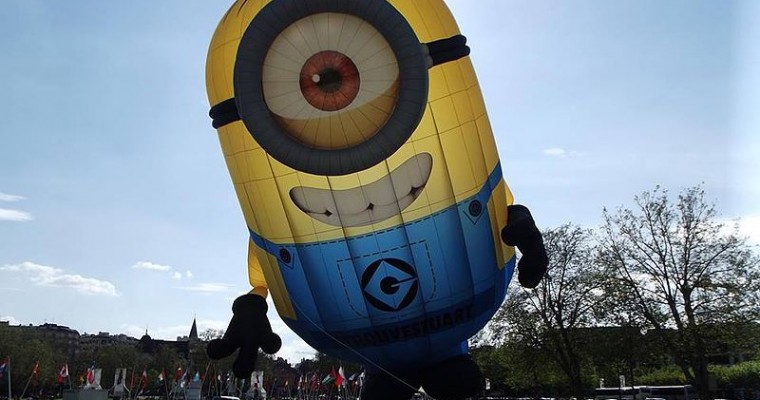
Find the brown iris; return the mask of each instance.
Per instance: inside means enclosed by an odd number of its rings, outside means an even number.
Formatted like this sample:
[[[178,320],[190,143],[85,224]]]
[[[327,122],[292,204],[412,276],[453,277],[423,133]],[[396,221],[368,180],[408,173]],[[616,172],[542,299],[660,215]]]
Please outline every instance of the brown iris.
[[[325,111],[336,111],[347,107],[356,97],[360,88],[360,78],[358,69],[348,56],[336,51],[328,50],[318,52],[309,58],[302,67],[299,80],[301,91],[305,99],[315,108]]]

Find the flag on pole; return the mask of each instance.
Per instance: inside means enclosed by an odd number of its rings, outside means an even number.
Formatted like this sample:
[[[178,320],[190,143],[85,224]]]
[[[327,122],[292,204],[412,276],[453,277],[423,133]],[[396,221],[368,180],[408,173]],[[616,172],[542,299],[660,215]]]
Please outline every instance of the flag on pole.
[[[87,369],[85,378],[87,383],[88,384],[93,385],[95,381],[95,366],[94,364],[89,368]]]
[[[69,376],[68,367],[67,363],[65,363],[59,372],[57,378],[57,382],[60,384],[64,383],[65,379]]]
[[[7,360],[3,361],[0,364],[0,378],[2,378],[7,370],[9,369],[10,361],[8,358]]]
[[[341,365],[336,376],[335,383],[336,387],[340,387],[344,385],[346,381],[346,380],[344,372],[342,365]]]
[[[180,381],[180,387],[183,388],[189,383],[190,379],[188,372],[189,372],[189,369],[184,371],[183,370],[182,374],[179,379]]]
[[[311,389],[314,390],[318,389],[320,382],[317,372],[315,372],[312,374],[311,381]]]
[[[335,381],[336,379],[336,373],[334,367],[332,367],[330,373],[321,381],[322,385],[326,385]]]
[[[33,382],[36,387],[38,381],[39,367],[39,362],[38,360],[33,368],[32,375]]]
[[[147,387],[147,372],[145,368],[144,369],[141,376],[141,387],[144,391]]]
[[[115,398],[121,398],[123,393],[126,388],[126,380],[127,368],[116,368],[114,374],[113,383],[114,381],[113,392]]]
[[[178,381],[181,379],[182,379],[183,373],[182,369],[179,365],[178,367],[175,374],[175,380]]]
[[[205,382],[206,378],[208,374],[211,363],[210,361],[209,363],[208,363],[203,375],[200,378],[201,382]]]
[[[98,390],[101,389],[100,382],[102,373],[102,369],[96,369],[94,363],[91,368],[88,369],[87,374],[87,382],[84,388],[87,389],[94,389]]]
[[[159,374],[158,378],[159,382],[161,382],[165,380],[165,373],[163,369],[162,370]]]

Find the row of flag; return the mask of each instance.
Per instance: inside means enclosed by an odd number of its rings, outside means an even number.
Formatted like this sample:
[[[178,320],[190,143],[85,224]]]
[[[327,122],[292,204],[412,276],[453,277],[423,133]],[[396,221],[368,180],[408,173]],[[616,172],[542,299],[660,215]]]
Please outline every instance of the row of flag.
[[[99,373],[94,364],[90,367],[88,367],[84,374],[80,376],[80,384],[95,385],[100,378],[96,375]],[[70,376],[68,363],[64,363],[56,375],[56,379],[59,384],[63,384]],[[0,379],[10,370],[10,358],[8,358],[0,363]],[[40,364],[38,360],[34,365],[32,369],[30,378],[36,383],[39,376]],[[147,371],[144,370],[142,377],[144,384],[147,384]]]
[[[69,375],[68,364],[64,363],[57,375],[57,382],[62,384]],[[0,379],[3,378],[5,374],[7,374],[10,369],[10,357],[0,362]],[[36,382],[38,378],[39,374],[39,361],[37,361],[33,367],[30,379],[31,378]]]
[[[305,376],[301,376],[298,383],[298,389],[307,389],[310,385],[313,389],[320,384],[325,385],[333,384],[338,388],[347,386],[351,381],[355,385],[361,386],[363,384],[364,372],[352,374],[349,378],[346,378],[343,367],[341,365],[337,371],[332,366],[330,373],[320,380],[317,374],[313,373],[310,379]],[[287,382],[286,380],[285,386],[287,386]]]
[[[298,379],[298,390],[304,390],[310,387],[314,389],[321,385],[328,385],[333,384],[338,388],[347,386],[351,381],[353,385],[362,386],[365,372],[358,372],[346,378],[342,365],[336,370],[333,366],[330,372],[321,380],[315,371],[309,379],[305,374]],[[193,376],[179,366],[175,372],[175,382],[182,384],[191,381],[205,381],[208,373],[208,366],[202,376],[198,371]],[[100,373],[93,363],[80,378],[80,384],[97,385],[100,378],[95,375]],[[139,377],[140,381],[135,385],[135,374],[133,373],[129,387],[147,389],[148,383],[147,369],[143,369]],[[57,375],[57,382],[62,385],[70,376],[68,364],[64,363]],[[0,362],[0,379],[5,375],[10,368],[10,358]],[[123,385],[126,377],[126,369],[117,369],[114,382],[120,381]],[[36,382],[39,372],[39,361],[33,366],[32,377]],[[158,376],[158,382],[164,382],[167,378],[166,372],[162,369]],[[215,378],[221,383],[224,379],[221,373]],[[287,378],[282,386],[287,388],[289,383]],[[228,375],[226,380],[230,380]],[[120,374],[123,378],[119,379]]]

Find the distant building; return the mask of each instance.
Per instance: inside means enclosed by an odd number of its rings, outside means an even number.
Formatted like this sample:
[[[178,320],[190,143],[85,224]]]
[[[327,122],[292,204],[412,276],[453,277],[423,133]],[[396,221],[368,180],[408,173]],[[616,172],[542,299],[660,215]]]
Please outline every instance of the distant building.
[[[146,333],[139,340],[140,349],[145,353],[154,354],[159,351],[163,347],[167,347],[172,348],[185,359],[190,359],[192,344],[198,341],[197,327],[195,317],[193,321],[189,336],[183,337],[178,337],[176,341],[159,340],[151,338],[146,329]]]
[[[80,345],[80,336],[79,332],[68,327],[54,324],[44,323],[46,324],[31,328],[41,335],[44,340],[59,348],[65,348],[70,356],[74,356],[79,351]]]
[[[36,335],[42,340],[58,348],[66,349],[68,356],[75,356],[80,350],[80,336],[79,332],[68,327],[55,324],[46,323],[38,326],[30,325],[12,325],[7,321],[0,321],[0,328],[3,328],[25,332],[30,332]]]
[[[88,349],[111,345],[120,344],[133,345],[137,344],[138,340],[132,337],[122,334],[112,335],[108,332],[100,332],[97,334],[83,334],[80,338],[80,344],[83,349]]]
[[[176,341],[160,340],[151,338],[147,332],[139,339],[123,334],[112,335],[108,332],[99,332],[95,334],[81,334],[77,331],[65,326],[47,323],[37,326],[31,325],[12,325],[7,321],[0,321],[0,329],[19,330],[23,332],[31,332],[38,335],[40,339],[57,347],[67,349],[67,353],[72,357],[81,352],[113,345],[126,345],[137,346],[143,353],[154,354],[164,347],[173,348],[182,358],[189,359],[191,351],[191,344],[199,342],[196,320],[194,319],[188,336],[178,337]]]

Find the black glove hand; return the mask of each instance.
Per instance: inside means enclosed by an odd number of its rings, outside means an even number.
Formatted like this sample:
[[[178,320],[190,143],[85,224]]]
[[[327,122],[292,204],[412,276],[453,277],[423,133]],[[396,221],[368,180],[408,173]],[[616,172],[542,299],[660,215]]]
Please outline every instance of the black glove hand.
[[[240,350],[233,364],[233,372],[238,379],[248,379],[255,368],[259,347],[267,354],[274,354],[279,350],[282,344],[280,337],[273,332],[269,321],[266,315],[267,305],[263,297],[253,294],[247,294],[237,298],[232,305],[233,316],[222,339],[215,339],[210,341],[207,347],[207,353],[210,358],[216,360],[227,357],[239,348]]]
[[[523,255],[518,264],[518,280],[521,286],[528,288],[535,288],[543,277],[547,269],[548,264],[548,260],[541,233],[536,226],[528,208],[522,205],[510,205],[508,208],[508,219],[507,224],[501,232],[502,240],[508,245],[517,247]]]

